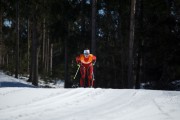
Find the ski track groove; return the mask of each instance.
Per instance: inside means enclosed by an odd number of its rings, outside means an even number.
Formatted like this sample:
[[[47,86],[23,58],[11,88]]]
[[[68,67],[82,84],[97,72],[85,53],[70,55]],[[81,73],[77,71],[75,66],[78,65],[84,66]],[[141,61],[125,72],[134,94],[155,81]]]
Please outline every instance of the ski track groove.
[[[52,106],[50,105],[61,103],[61,105],[59,106],[55,106],[58,108],[57,109],[63,107],[73,106],[75,102],[76,103],[80,103],[80,101],[85,99],[86,98],[87,100],[87,96],[91,96],[91,90],[87,91],[89,92],[86,91],[82,92],[84,91],[77,89],[73,89],[75,90],[71,90],[67,92],[64,92],[64,91],[59,94],[57,93],[54,95],[50,95],[40,99],[38,99],[35,101],[31,101],[31,102],[27,104],[27,103],[21,105],[10,107],[12,108],[7,108],[3,110],[0,111],[2,112],[6,112],[7,110],[10,114],[15,113],[20,113],[28,108],[24,107],[25,106],[29,106],[31,109],[32,110],[34,109],[35,110],[39,108],[42,108],[44,106]],[[57,108],[49,108],[47,109],[39,109],[39,112],[37,114],[40,112],[40,113],[44,111],[56,111],[56,109]],[[37,113],[29,113],[31,114],[26,115],[28,114],[22,115],[16,115],[16,119],[19,116],[23,117],[24,116],[30,116],[35,114]],[[49,102],[49,100],[54,100],[55,97],[60,98],[62,98],[58,100],[60,101],[56,101],[54,102],[52,101]],[[96,92],[92,93],[94,94],[99,95],[102,93]],[[49,103],[47,104],[43,104],[43,102],[46,103],[47,100]],[[76,97],[76,99],[73,98]],[[39,104],[40,103],[42,104]]]
[[[24,108],[24,106],[33,104],[40,103],[44,101],[48,101],[49,99],[53,99],[54,97],[58,97],[56,96],[62,93],[62,95],[67,94],[65,93],[69,91],[66,90],[64,91],[59,92],[51,94],[50,94],[46,96],[44,96],[40,98],[32,99],[33,100],[23,104],[18,104],[17,106],[13,106],[12,108],[8,109],[9,111],[10,109],[14,110],[15,107],[15,109],[20,108],[18,109]],[[4,109],[5,110],[8,108]],[[13,93],[12,91],[11,93]]]
[[[167,116],[167,119],[172,119],[172,118],[167,112],[163,111],[163,108],[162,110],[160,106],[155,100],[155,98],[153,101],[155,105],[160,112],[166,116]]]
[[[111,113],[115,113],[113,112],[121,109],[122,108],[126,108],[124,107],[132,103],[134,98],[136,97],[137,92],[138,91],[134,92],[128,97],[129,98],[127,101],[127,98],[125,99],[124,100],[120,98],[121,100],[121,105],[120,103],[117,107],[117,103],[119,103],[118,99],[119,99],[119,95],[117,98],[113,98],[115,99],[111,101],[114,101],[110,106],[109,105],[107,109],[109,109],[101,114],[107,114],[111,112]],[[110,100],[108,103],[111,102]]]
[[[18,92],[25,90],[21,88],[13,90],[15,89],[11,88],[11,90],[7,91],[9,89],[0,88],[0,97],[2,95],[3,96],[10,95],[8,94],[13,94],[17,92]],[[5,91],[5,92],[4,93],[4,91]]]
[[[14,106],[1,108],[0,113],[2,120],[13,118],[15,120],[29,120],[36,119],[41,120],[41,116],[46,116],[47,120],[55,120],[60,119],[65,120],[63,119],[70,120],[83,120],[96,119],[96,117],[101,118],[100,120],[107,119],[116,120],[120,120],[116,116],[122,115],[121,120],[126,120],[131,116],[135,119],[145,118],[151,120],[152,115],[163,114],[162,118],[169,120],[174,120],[168,112],[163,110],[163,106],[167,107],[166,104],[175,104],[179,103],[180,97],[175,94],[171,92],[155,91],[146,91],[146,92],[139,90],[128,90],[128,96],[127,94],[127,90],[123,89],[119,91],[116,91],[112,89],[109,90],[97,88],[97,89],[90,88],[86,89],[82,88],[70,89],[49,89],[37,88],[39,89],[30,88],[24,89],[20,88],[14,88],[10,90],[4,89],[0,89],[0,97],[7,97],[12,95],[15,93],[19,95],[26,93],[26,94],[30,94],[35,93],[35,95],[32,95],[31,98],[35,97],[35,99],[31,99],[26,102],[17,104]],[[143,114],[137,117],[137,114],[141,113],[150,108],[154,108],[152,109],[156,111],[149,114]],[[46,93],[41,95],[37,97],[38,93],[41,93],[41,90]],[[8,112],[9,116],[4,116],[3,114]],[[87,117],[93,114],[94,115],[90,118]],[[57,116],[58,112],[61,114]],[[127,96],[124,99],[123,96]],[[127,107],[131,105],[133,107]],[[74,115],[80,115],[78,116],[72,116]],[[28,91],[31,89],[31,92]],[[84,111],[86,111],[84,115]]]

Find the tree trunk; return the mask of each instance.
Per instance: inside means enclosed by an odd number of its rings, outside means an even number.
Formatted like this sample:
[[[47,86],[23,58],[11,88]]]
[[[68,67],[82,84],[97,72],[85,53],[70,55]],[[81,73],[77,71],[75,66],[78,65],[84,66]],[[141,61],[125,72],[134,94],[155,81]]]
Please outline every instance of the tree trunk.
[[[34,17],[33,20],[33,31],[32,46],[32,84],[36,86],[38,86],[38,58],[37,43],[37,27],[36,29],[37,25],[37,21]]]
[[[16,35],[17,39],[16,37],[16,65],[15,78],[18,78],[19,70],[19,0],[17,0],[16,3],[16,33],[17,31]]]
[[[31,37],[30,32],[31,34],[30,29],[30,9],[29,0],[27,0],[26,7],[27,5],[27,74],[29,74],[29,78],[30,78],[31,74],[30,76],[31,72],[30,74],[30,69],[31,61],[30,63],[31,59],[30,61],[31,56],[30,58],[31,54],[30,49],[30,39]],[[28,82],[31,82],[30,79],[28,79]]]
[[[81,3],[81,24],[82,28],[81,33],[81,40],[83,44],[82,47],[85,48],[86,48],[88,43],[86,37],[85,32],[86,34],[85,30],[86,32],[85,28],[85,24],[86,26],[85,21],[85,14],[84,16],[85,12],[83,11],[85,11],[84,7],[85,3],[85,0],[82,0]]]
[[[43,14],[42,29],[42,44],[41,59],[41,66],[40,68],[42,69],[43,77],[45,78],[47,76],[48,70],[48,58],[49,54],[48,47],[49,49],[48,42],[48,37],[47,39],[48,35],[47,32],[48,34],[48,32],[46,28],[46,5],[45,0],[43,0],[43,12],[44,10]]]
[[[137,27],[139,35],[137,41],[138,41],[137,45],[138,43],[138,47],[137,50],[138,48],[137,55],[138,55],[137,58],[137,62],[136,77],[135,84],[135,88],[138,89],[140,88],[140,84],[142,76],[142,60],[143,44],[143,31],[142,33],[143,27],[143,0],[137,0],[137,26],[139,27]]]
[[[0,7],[0,68],[3,64],[2,63],[3,54],[2,50],[3,46],[2,43],[3,45],[3,39],[2,35],[3,33],[2,32],[3,20],[3,16],[2,12],[3,14],[2,9],[2,0],[0,2],[1,2]]]
[[[46,28],[45,24],[46,26],[45,22],[46,24],[46,19],[44,17],[43,22],[43,39],[42,43],[43,41],[42,46],[42,63],[43,67],[45,63],[45,43],[46,31],[45,26]],[[44,69],[44,67],[42,68]]]
[[[7,54],[6,57],[6,66],[8,69],[9,65],[9,54]]]
[[[129,52],[128,67],[128,88],[133,88],[134,82],[133,67],[134,58],[133,55],[134,49],[133,51],[134,44],[134,40],[135,24],[135,12],[136,4],[136,0],[131,0],[131,9],[130,24],[130,32],[129,47]]]
[[[64,42],[65,46],[65,86],[63,87],[68,88],[69,87],[69,83],[68,74],[68,50],[67,46],[68,48],[67,37],[65,40],[65,44]]]
[[[120,88],[125,88],[125,76],[124,78],[125,74],[125,54],[126,54],[124,49],[125,45],[124,41],[123,43],[122,26],[123,22],[121,18],[122,18],[122,8],[123,10],[122,6],[123,2],[122,1],[124,0],[119,0],[119,6],[118,10],[119,14],[119,17],[118,22],[119,20],[118,24],[119,22],[118,29],[118,38],[120,42],[120,48],[121,52],[119,53],[121,53],[120,58],[121,56],[121,60],[120,63],[121,61],[120,76],[120,86],[119,84]]]
[[[92,54],[96,55],[96,0],[92,0],[92,35],[91,44],[91,48]]]
[[[30,19],[29,17],[28,20],[29,18],[28,22],[29,20],[28,34],[28,42],[29,46],[28,44],[29,48],[28,51],[29,49],[28,53],[29,51],[28,55],[29,54],[28,58],[29,56],[28,62],[29,60],[29,67],[28,65],[29,71],[29,77],[28,82],[32,82],[32,77],[33,79],[32,75],[33,77],[33,48],[32,44],[33,40],[33,32],[30,31],[33,31],[33,25],[35,23],[32,23],[32,27],[31,28],[32,30],[30,30]]]
[[[47,43],[46,52],[46,70],[47,74],[49,72],[49,68],[50,54],[50,45],[49,32],[48,33]]]
[[[50,45],[49,40],[49,32],[47,35],[47,39],[44,38],[44,54],[43,52],[44,56],[44,61],[43,66],[45,67],[43,67],[45,75],[46,74],[49,72],[49,64],[50,56],[49,58],[50,53],[50,49],[49,51],[50,47],[49,43]]]
[[[91,53],[95,55],[96,55],[96,7],[97,1],[96,0],[92,0],[92,22],[91,20],[92,24],[92,28],[91,41]],[[96,75],[96,68],[94,65],[94,70],[93,73],[95,77]],[[96,87],[98,85],[98,81],[96,79],[95,84]]]
[[[50,75],[52,75],[52,68],[53,56],[53,44],[51,44],[50,53]]]
[[[27,68],[27,73],[29,73],[30,61],[30,21],[28,16],[27,30],[28,34],[27,36],[27,40],[28,44],[27,45],[27,65],[28,63]]]
[[[32,39],[31,46],[32,46],[30,52],[29,50],[30,54],[30,60],[29,73],[30,74],[29,77],[28,82],[32,82],[33,74],[33,45],[32,47],[33,43],[32,45],[33,40],[33,38]],[[33,36],[33,32],[32,35]],[[29,44],[30,44],[30,43],[29,42]]]

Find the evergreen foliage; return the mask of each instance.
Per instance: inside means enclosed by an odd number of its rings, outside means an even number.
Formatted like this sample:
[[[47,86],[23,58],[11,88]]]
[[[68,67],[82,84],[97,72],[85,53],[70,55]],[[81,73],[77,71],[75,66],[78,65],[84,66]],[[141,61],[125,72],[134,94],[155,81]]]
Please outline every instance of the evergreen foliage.
[[[19,0],[19,69],[19,74],[30,75],[29,81],[33,82],[34,78],[30,78],[35,75],[38,81],[39,78],[46,80],[49,79],[59,79],[66,80],[66,88],[78,85],[79,73],[76,80],[72,80],[77,68],[75,58],[75,57],[82,52],[84,48],[91,48],[92,20],[92,0]],[[132,84],[138,88],[140,88],[140,83],[150,83],[152,89],[173,89],[170,85],[171,82],[180,78],[180,55],[180,4],[179,0],[136,0],[135,23],[135,30],[133,54]],[[130,32],[131,10],[131,0],[97,0],[96,7],[96,57],[97,55],[95,83],[96,87],[109,88],[129,88],[128,84],[128,61]],[[11,1],[1,0],[1,12],[0,19],[2,20],[0,42],[1,47],[0,52],[1,59],[0,65],[1,69],[9,72],[7,73],[15,74],[16,58],[16,20],[16,0]],[[32,72],[37,69],[37,72]],[[36,59],[33,58],[37,55]]]

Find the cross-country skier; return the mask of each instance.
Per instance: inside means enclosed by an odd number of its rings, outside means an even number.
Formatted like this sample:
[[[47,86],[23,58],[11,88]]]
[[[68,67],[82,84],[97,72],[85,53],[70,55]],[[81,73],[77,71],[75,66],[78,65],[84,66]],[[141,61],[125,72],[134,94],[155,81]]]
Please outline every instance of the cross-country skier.
[[[96,56],[95,56],[92,54],[90,54],[90,50],[89,49],[85,49],[84,52],[84,54],[80,54],[80,55],[76,57],[76,61],[79,66],[80,64],[80,71],[81,75],[80,82],[80,87],[84,87],[85,85],[85,80],[87,74],[88,82],[88,87],[93,87],[93,81],[94,83],[93,76],[93,65],[95,65],[96,60]]]

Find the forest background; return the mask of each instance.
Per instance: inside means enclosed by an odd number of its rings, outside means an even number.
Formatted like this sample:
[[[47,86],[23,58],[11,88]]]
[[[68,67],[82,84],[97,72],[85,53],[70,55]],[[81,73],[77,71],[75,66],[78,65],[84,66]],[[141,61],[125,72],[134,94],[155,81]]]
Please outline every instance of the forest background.
[[[108,88],[140,88],[141,83],[145,83],[147,88],[169,90],[175,89],[172,83],[176,80],[180,80],[180,22],[180,0],[50,0],[1,0],[0,8],[0,69],[1,69],[8,74],[13,75],[17,78],[21,75],[29,77],[29,82],[32,82],[33,85],[38,86],[38,80],[41,79],[47,82],[54,82],[58,79],[61,79],[65,81],[65,87],[69,88],[77,85],[79,81],[79,73],[75,81],[73,78],[77,68],[75,57],[84,51],[82,50],[90,47],[91,52],[98,57],[95,67],[95,87]]]

